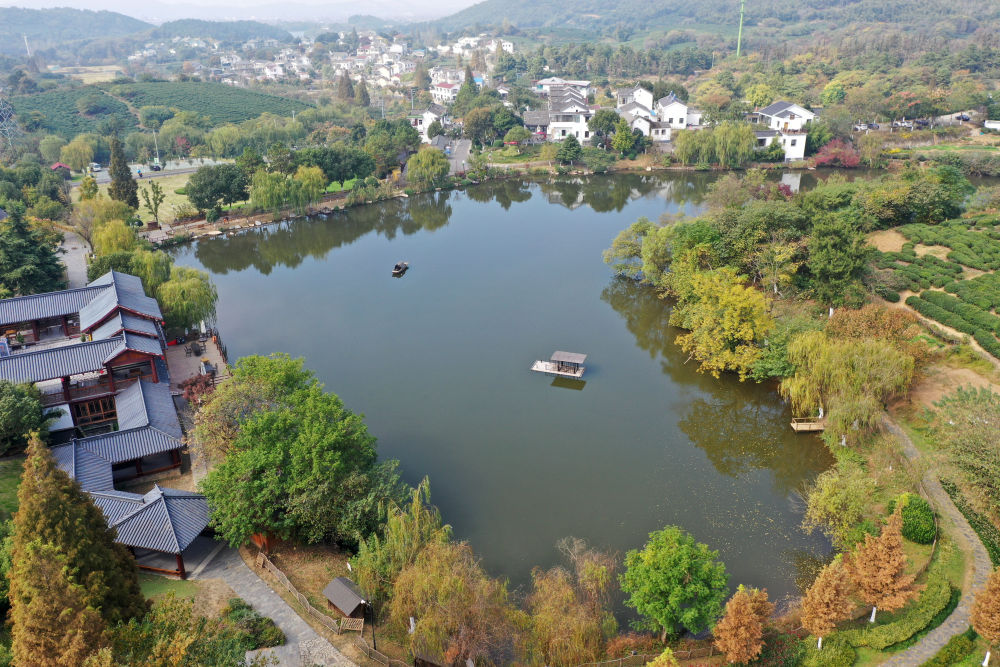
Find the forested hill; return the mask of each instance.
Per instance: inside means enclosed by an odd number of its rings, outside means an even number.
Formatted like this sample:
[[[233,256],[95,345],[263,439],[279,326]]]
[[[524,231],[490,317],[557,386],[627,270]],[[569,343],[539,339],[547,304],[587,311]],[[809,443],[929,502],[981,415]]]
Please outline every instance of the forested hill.
[[[213,39],[223,41],[244,41],[254,39],[274,39],[280,42],[289,42],[293,40],[290,33],[280,28],[255,21],[246,20],[236,21],[211,21],[191,19],[184,19],[164,23],[153,31],[152,36],[156,38],[191,37]]]
[[[29,9],[14,7],[0,7],[0,53],[24,54],[24,37],[26,35],[32,50],[65,42],[94,38],[112,38],[125,36],[150,29],[152,25],[131,17],[116,12],[83,10],[66,8],[44,9]]]
[[[431,24],[440,29],[450,31],[502,26],[504,22],[522,29],[543,29],[554,33],[571,32],[615,36],[619,38],[651,32],[689,29],[697,32],[735,34],[739,11],[739,0],[663,0],[656,2],[641,0],[574,0],[570,9],[562,0],[486,0]],[[960,37],[982,30],[995,30],[1000,24],[1000,4],[994,0],[970,0],[960,3],[947,0],[747,0],[745,26],[775,29],[785,38],[800,39],[846,29],[857,23],[879,23],[904,32],[918,32],[930,37]]]

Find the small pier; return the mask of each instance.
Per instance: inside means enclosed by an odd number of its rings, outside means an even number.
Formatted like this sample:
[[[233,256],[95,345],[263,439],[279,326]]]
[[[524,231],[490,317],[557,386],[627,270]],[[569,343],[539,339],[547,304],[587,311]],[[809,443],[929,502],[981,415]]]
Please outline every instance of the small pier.
[[[581,378],[585,370],[582,364],[588,355],[584,354],[560,351],[556,351],[548,361],[540,360],[536,360],[532,365],[531,370],[537,372],[560,377],[577,379]]]
[[[791,424],[792,429],[797,432],[819,432],[825,430],[825,424],[823,420],[818,418],[793,418]]]

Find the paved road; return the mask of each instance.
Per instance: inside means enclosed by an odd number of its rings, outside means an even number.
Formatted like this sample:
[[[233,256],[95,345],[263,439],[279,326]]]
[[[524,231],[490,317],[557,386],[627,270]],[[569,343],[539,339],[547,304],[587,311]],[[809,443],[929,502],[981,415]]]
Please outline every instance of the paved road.
[[[242,598],[261,614],[274,620],[286,635],[287,640],[285,645],[250,653],[247,656],[258,653],[274,656],[282,667],[310,667],[314,665],[356,667],[353,663],[302,619],[292,608],[245,564],[236,550],[226,547],[199,573],[191,578],[221,578]]]
[[[966,554],[972,554],[971,572],[967,576],[958,606],[942,624],[923,637],[919,642],[908,649],[896,654],[882,665],[885,667],[903,667],[920,665],[929,660],[955,635],[962,633],[969,627],[971,607],[975,593],[982,589],[992,568],[992,563],[978,536],[955,506],[951,499],[941,486],[933,470],[924,473],[923,485],[940,515],[951,522],[961,547]],[[902,441],[904,453],[909,460],[914,461],[920,458],[920,454],[906,434],[890,419],[884,417],[883,424]]]
[[[86,256],[89,251],[89,247],[85,240],[76,233],[68,230],[64,235],[60,248],[62,252],[62,262],[65,264],[69,288],[77,288],[85,286],[87,282],[87,269]]]
[[[455,141],[452,145],[451,154],[449,158],[450,164],[450,173],[454,175],[459,172],[462,172],[468,169],[468,161],[472,146],[472,140],[462,139]]]
[[[142,179],[138,179],[135,169],[131,170],[139,183],[151,179],[160,178],[168,176],[194,173],[200,167],[191,167],[189,168],[175,169],[168,171],[164,170],[159,172],[144,170]],[[95,179],[98,185],[110,183],[111,178],[107,169],[102,169],[102,171],[95,173]]]

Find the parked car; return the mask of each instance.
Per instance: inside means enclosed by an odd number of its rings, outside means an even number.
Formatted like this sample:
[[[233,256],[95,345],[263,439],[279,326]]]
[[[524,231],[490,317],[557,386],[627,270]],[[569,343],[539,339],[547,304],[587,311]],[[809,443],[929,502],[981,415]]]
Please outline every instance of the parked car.
[[[893,121],[893,127],[903,128],[907,128],[911,129],[915,126],[912,121],[902,120],[904,121]]]
[[[919,119],[915,121],[914,121],[916,125],[922,127],[926,127],[930,125],[929,121],[925,119]]]
[[[101,165],[97,163],[92,162],[91,164],[90,162],[89,168],[91,172],[97,172],[101,171]]]
[[[865,123],[859,123],[854,126],[854,130],[857,131],[864,131],[868,129],[869,129],[869,125]]]
[[[963,122],[971,120],[970,116],[964,113],[960,113],[955,116],[955,119],[958,120],[963,121]]]
[[[869,129],[879,129],[880,127],[880,125],[876,123],[869,123],[868,126]]]
[[[151,171],[161,171],[162,168],[161,165],[156,164],[152,164],[147,167]]]

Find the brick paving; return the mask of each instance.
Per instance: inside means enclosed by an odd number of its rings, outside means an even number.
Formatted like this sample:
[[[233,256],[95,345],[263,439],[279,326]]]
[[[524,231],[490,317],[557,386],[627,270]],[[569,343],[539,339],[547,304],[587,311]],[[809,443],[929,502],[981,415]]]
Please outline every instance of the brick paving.
[[[273,656],[281,667],[311,667],[315,665],[345,667],[357,667],[354,663],[345,656],[327,640],[321,636],[307,623],[275,592],[246,565],[236,550],[226,547],[194,578],[221,578],[244,600],[261,614],[273,620],[286,636],[286,645],[247,653],[249,657],[259,654]]]
[[[942,624],[925,635],[918,643],[894,656],[882,664],[887,667],[918,666],[931,659],[952,637],[965,631],[970,626],[970,614],[974,593],[982,589],[992,568],[992,564],[984,547],[974,531],[941,486],[937,477],[932,470],[925,473],[922,480],[925,489],[940,516],[952,524],[952,532],[965,553],[972,555],[971,568],[967,569],[962,595],[956,608]],[[883,422],[887,429],[899,438],[908,459],[915,462],[920,458],[920,453],[899,426],[886,417]]]

